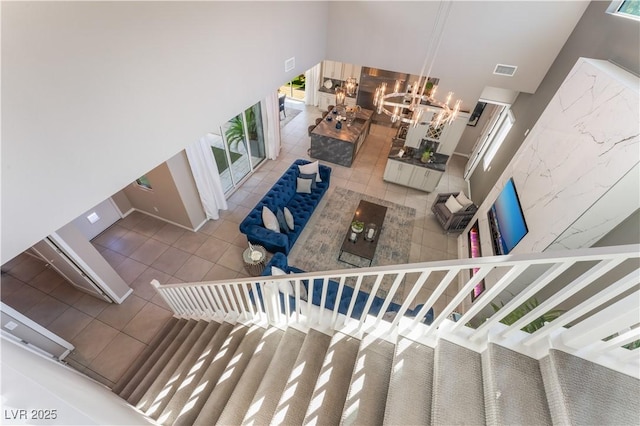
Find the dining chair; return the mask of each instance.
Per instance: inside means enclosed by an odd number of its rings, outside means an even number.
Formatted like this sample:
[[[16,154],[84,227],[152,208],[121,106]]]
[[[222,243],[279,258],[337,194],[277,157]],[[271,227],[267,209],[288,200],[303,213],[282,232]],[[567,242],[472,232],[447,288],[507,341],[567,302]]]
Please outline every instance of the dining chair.
[[[286,119],[285,104],[286,95],[282,95],[284,96],[279,97],[279,111],[284,114],[284,116]]]

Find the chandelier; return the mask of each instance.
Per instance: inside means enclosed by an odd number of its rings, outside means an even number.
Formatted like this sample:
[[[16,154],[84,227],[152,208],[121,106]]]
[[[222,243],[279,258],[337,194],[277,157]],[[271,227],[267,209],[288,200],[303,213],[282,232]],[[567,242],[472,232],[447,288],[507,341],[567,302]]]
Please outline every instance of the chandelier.
[[[461,101],[457,100],[452,108],[450,104],[453,95],[451,91],[444,102],[437,100],[435,96],[438,84],[434,84],[434,79],[429,78],[442,38],[446,21],[451,8],[452,1],[441,1],[438,10],[435,22],[430,35],[427,53],[418,80],[412,85],[408,85],[402,92],[401,81],[397,79],[391,93],[387,93],[387,83],[382,83],[377,87],[374,97],[374,104],[377,108],[377,113],[390,116],[392,123],[399,121],[416,126],[420,122],[425,111],[434,111],[431,121],[431,125],[436,128],[443,124],[450,124],[456,117],[459,111]],[[425,75],[426,64],[430,65]]]
[[[335,90],[336,106],[340,106],[345,104],[346,92],[342,87],[337,87]]]
[[[350,77],[346,79],[345,84],[344,86],[346,91],[349,96],[353,96],[355,93],[356,88],[357,84],[357,80],[353,77]]]

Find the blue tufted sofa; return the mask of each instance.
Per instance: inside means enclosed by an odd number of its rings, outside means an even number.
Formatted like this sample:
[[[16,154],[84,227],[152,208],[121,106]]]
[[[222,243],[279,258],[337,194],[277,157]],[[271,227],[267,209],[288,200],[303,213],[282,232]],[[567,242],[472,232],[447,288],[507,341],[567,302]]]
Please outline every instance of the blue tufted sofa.
[[[275,266],[281,269],[287,273],[302,273],[306,272],[288,265],[286,256],[281,253],[276,253],[266,266],[262,274],[264,276],[268,276],[272,275],[270,267]],[[325,304],[325,309],[334,310],[339,284],[333,280],[329,280]],[[354,288],[345,285],[339,303],[338,312],[342,314],[346,315],[352,298],[354,293]],[[351,317],[356,319],[360,319],[364,309],[369,294],[359,290],[357,295]],[[314,283],[312,303],[317,306],[321,306],[322,286],[322,280],[316,279]],[[371,315],[378,315],[385,299],[375,296],[368,313]],[[434,314],[432,307],[423,318],[422,322],[428,325],[433,322]],[[415,317],[424,305],[420,304],[416,308],[407,310],[404,316],[411,317]],[[386,312],[398,312],[401,306],[396,303],[391,302],[388,307]],[[295,298],[290,295],[289,300],[291,313],[295,307]],[[284,307],[284,295],[280,292],[280,303],[282,312],[285,312]],[[307,280],[300,281],[308,291],[308,284]],[[255,303],[252,293],[251,300]]]
[[[311,194],[296,193],[297,179],[299,172],[298,166],[310,163],[306,160],[298,159],[285,172],[241,223],[239,226],[240,232],[246,235],[250,243],[262,245],[268,251],[273,253],[280,252],[287,255],[325,193],[329,189],[331,168],[320,164],[319,171],[321,182],[316,182],[316,188],[311,190]],[[262,219],[262,209],[265,205],[275,213],[278,208],[288,207],[294,218],[294,229],[287,234],[275,232],[264,227]]]

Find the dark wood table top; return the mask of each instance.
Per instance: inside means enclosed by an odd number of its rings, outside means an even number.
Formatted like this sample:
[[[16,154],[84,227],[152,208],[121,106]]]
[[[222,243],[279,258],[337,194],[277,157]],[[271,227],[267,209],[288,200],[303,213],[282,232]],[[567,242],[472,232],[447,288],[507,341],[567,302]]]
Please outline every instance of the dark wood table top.
[[[363,258],[372,261],[377,247],[385,216],[387,211],[387,207],[366,201],[361,200],[354,214],[352,221],[358,220],[365,223],[365,230],[358,234],[356,243],[352,242],[349,238],[352,231],[350,222],[343,242],[341,248],[340,256],[344,252],[352,254]],[[377,228],[376,234],[373,241],[365,240],[366,226],[371,223],[375,224]]]

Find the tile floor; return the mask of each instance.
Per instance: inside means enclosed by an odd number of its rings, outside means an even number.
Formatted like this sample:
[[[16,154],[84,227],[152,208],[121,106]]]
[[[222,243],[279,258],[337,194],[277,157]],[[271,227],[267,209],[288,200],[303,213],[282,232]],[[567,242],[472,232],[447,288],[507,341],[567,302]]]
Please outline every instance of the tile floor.
[[[228,199],[229,209],[221,212],[220,221],[210,221],[197,232],[191,232],[138,212],[132,213],[91,241],[135,292],[121,305],[110,305],[77,290],[42,262],[25,253],[2,266],[1,300],[75,345],[77,349],[67,358],[70,365],[110,387],[114,384],[172,314],[149,283],[153,278],[165,283],[175,283],[245,277],[241,255],[247,244],[245,236],[238,231],[238,224],[296,158],[308,158],[309,138],[307,129],[321,114],[317,108],[291,102],[286,106],[303,110],[282,131],[281,155],[277,161],[267,161]],[[456,237],[444,234],[429,209],[435,195],[384,182],[382,178],[391,137],[395,134],[395,129],[374,125],[352,168],[332,164],[332,188],[341,186],[393,202],[416,208],[416,218],[412,229],[407,229],[407,238],[412,238],[410,262],[428,261],[457,258]],[[447,192],[467,189],[462,174],[466,158],[453,156],[436,192]],[[456,290],[450,290],[438,302],[435,309],[449,302]],[[428,293],[430,285],[426,285],[424,291]]]

